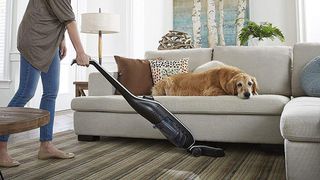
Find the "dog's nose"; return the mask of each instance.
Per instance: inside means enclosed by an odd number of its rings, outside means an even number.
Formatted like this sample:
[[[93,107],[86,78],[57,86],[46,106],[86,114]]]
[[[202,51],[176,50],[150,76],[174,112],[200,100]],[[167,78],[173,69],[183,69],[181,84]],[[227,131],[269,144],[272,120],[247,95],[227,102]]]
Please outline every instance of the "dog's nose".
[[[250,93],[249,92],[245,92],[244,95],[244,97],[249,98],[250,97]]]

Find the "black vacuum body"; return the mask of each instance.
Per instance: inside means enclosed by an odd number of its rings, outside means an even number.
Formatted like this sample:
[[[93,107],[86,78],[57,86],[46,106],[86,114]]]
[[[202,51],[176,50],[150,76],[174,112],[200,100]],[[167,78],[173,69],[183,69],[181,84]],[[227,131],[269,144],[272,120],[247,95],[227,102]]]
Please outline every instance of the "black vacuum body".
[[[90,61],[90,64],[94,66],[120,93],[126,100],[129,104],[135,111],[146,119],[151,123],[173,144],[178,147],[186,149],[195,156],[199,156],[204,155],[208,156],[219,157],[224,156],[224,152],[223,149],[200,145],[194,145],[195,143],[194,137],[191,133],[173,114],[157,101],[155,101],[151,96],[138,97],[134,95],[129,91],[117,80],[107,72],[95,61]],[[76,63],[75,59],[72,64]]]

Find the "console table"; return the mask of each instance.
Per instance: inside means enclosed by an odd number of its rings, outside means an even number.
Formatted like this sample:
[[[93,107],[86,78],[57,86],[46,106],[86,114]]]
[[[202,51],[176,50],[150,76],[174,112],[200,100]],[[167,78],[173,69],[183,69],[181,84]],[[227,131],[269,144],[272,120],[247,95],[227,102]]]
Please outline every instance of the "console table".
[[[84,91],[84,90],[88,90],[88,82],[84,81],[76,81],[72,83],[75,85],[75,96],[77,97],[82,96],[86,96],[85,92]]]

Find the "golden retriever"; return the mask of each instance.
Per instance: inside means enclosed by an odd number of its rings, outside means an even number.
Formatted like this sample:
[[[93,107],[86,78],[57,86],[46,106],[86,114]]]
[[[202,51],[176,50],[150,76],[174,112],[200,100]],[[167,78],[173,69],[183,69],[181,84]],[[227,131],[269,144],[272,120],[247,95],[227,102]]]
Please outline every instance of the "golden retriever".
[[[153,86],[152,91],[152,96],[161,96],[165,95],[170,96],[208,96],[231,95],[235,95],[243,99],[248,99],[253,95],[257,94],[258,85],[255,77],[249,75],[238,68],[231,66],[226,65],[213,68],[204,72],[194,73],[187,73],[174,75],[169,77],[165,78]]]

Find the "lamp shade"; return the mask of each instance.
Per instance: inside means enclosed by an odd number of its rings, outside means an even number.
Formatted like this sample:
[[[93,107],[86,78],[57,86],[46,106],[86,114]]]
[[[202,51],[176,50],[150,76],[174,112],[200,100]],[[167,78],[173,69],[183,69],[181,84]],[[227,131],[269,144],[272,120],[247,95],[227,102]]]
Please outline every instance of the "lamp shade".
[[[83,33],[87,33],[98,34],[100,30],[103,34],[108,34],[121,32],[120,31],[120,16],[116,14],[102,13],[85,13],[81,15],[81,32]]]

